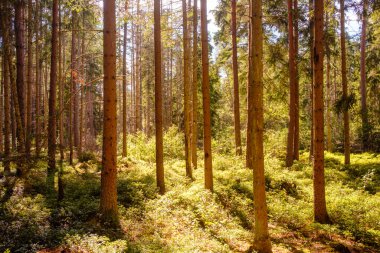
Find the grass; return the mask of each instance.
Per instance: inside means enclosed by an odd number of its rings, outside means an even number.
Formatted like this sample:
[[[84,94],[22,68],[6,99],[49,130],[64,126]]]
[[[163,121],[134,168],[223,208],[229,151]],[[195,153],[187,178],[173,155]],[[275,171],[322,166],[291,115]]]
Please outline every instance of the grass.
[[[96,219],[100,192],[100,178],[98,162],[90,155],[74,168],[64,164],[65,199],[58,205],[52,195],[46,195],[45,178],[46,164],[41,161],[32,169],[27,182],[16,181],[12,196],[5,198],[5,187],[0,190],[0,253],[8,249],[12,252],[53,252],[58,249],[65,249],[72,252],[252,252],[253,232],[253,216],[252,172],[244,167],[244,157],[234,157],[232,148],[226,149],[229,141],[215,142],[213,158],[215,191],[212,193],[203,189],[202,151],[199,151],[199,168],[194,173],[194,182],[186,178],[182,150],[182,137],[175,128],[170,130],[165,137],[165,177],[168,192],[163,196],[158,195],[155,183],[154,140],[139,135],[129,138],[129,159],[119,158],[118,193],[120,228],[113,230],[101,228]],[[377,252],[380,248],[380,209],[379,178],[380,156],[372,154],[353,154],[351,166],[344,166],[342,154],[326,153],[326,192],[327,206],[333,225],[321,225],[313,223],[312,169],[308,161],[308,153],[301,154],[300,160],[290,168],[284,168],[283,156],[267,151],[265,159],[267,197],[270,221],[269,225],[274,252],[345,252],[350,248],[363,252]]]

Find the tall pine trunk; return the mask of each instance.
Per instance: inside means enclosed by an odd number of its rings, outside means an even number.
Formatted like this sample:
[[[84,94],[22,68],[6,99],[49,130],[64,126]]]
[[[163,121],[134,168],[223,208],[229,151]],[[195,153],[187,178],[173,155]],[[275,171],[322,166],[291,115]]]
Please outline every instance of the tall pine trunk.
[[[324,23],[323,25],[324,17],[324,0],[316,0],[314,4],[315,23],[314,58],[313,70],[314,74],[313,98],[314,104],[314,129],[314,163],[313,167],[314,179],[314,218],[316,222],[323,223],[327,223],[330,221],[327,213],[325,195],[324,159],[324,115],[323,96],[324,54],[323,47],[324,49],[323,33]]]
[[[162,58],[161,31],[161,16],[160,12],[161,8],[161,0],[154,0],[154,43],[155,65],[155,114],[156,136],[156,170],[157,186],[161,194],[165,193],[164,169],[163,162],[163,131],[162,94]]]
[[[117,102],[116,87],[116,29],[115,0],[104,0],[104,17],[103,48],[104,89],[103,102],[103,151],[102,162],[101,185],[100,211],[102,220],[112,225],[118,225],[117,192],[116,184],[117,176],[117,121],[116,106]]]
[[[361,108],[362,130],[362,147],[364,151],[367,151],[369,147],[369,143],[370,127],[368,119],[367,99],[366,86],[366,47],[367,25],[367,18],[368,0],[363,0],[362,3],[363,7],[362,16],[361,41],[360,48],[361,48],[360,53],[360,82],[361,104]]]
[[[126,0],[125,3],[125,15],[126,15],[124,23],[124,27],[123,48],[123,84],[122,82],[123,88],[122,86],[123,92],[123,100],[122,98],[123,103],[122,108],[123,114],[122,118],[123,122],[123,127],[122,152],[122,156],[125,157],[127,156],[127,62],[126,64],[127,59],[126,55],[127,47],[127,31],[128,25],[127,21],[128,15],[128,1]]]
[[[183,50],[184,66],[183,72],[184,84],[184,116],[185,138],[185,149],[186,171],[186,176],[192,179],[191,156],[191,141],[190,134],[191,134],[190,130],[191,111],[190,106],[191,108],[190,91],[191,91],[190,86],[190,41],[188,27],[187,7],[186,0],[182,0],[183,24]]]
[[[232,12],[231,28],[232,38],[232,45],[233,51],[232,49],[233,75],[233,85],[234,103],[233,101],[234,107],[234,123],[235,141],[236,155],[242,155],[241,141],[240,122],[240,109],[239,90],[238,67],[237,50],[236,25],[237,27],[236,20],[236,4],[237,0],[231,0]]]
[[[341,72],[342,78],[343,100],[346,101],[348,100],[348,83],[347,76],[346,49],[345,26],[345,19],[344,0],[340,0],[340,14],[341,36]],[[350,145],[349,112],[349,108],[343,108],[344,128],[344,147],[345,163],[346,165],[350,164]]]
[[[292,0],[287,0],[288,10],[288,24],[289,58],[289,94],[290,98],[289,103],[289,119],[288,128],[287,149],[286,166],[289,167],[293,165],[294,157],[294,147],[295,125],[295,97],[296,75],[295,52],[294,42],[293,19],[293,4]]]
[[[252,82],[251,86],[253,90],[253,98],[247,102],[253,106],[248,107],[254,110],[255,113],[252,126],[253,130],[252,135],[252,153],[253,185],[254,211],[255,224],[254,233],[254,248],[261,253],[268,253],[272,252],[268,229],[268,220],[265,189],[264,162],[263,133],[264,122],[263,101],[263,34],[262,21],[263,17],[262,10],[262,0],[250,0],[251,8],[251,13],[250,28],[251,38],[256,38],[251,40],[249,46],[250,46],[253,58],[252,65]]]
[[[207,0],[201,0],[201,33],[202,55],[202,92],[203,100],[204,134],[203,133],[204,141],[204,160],[205,182],[205,188],[213,191],[213,177],[212,164],[211,141],[211,104],[210,93],[209,70],[208,40],[207,21]]]
[[[192,141],[191,148],[192,164],[194,169],[197,169],[197,152],[198,130],[198,111],[197,113],[198,105],[198,94],[197,96],[198,88],[198,30],[198,8],[197,4],[198,0],[194,0],[193,7],[193,54],[192,58],[193,62],[192,67],[193,65],[192,88]],[[172,84],[169,87],[169,115],[171,118],[171,102]],[[172,70],[172,57],[170,60],[170,67]],[[170,75],[170,82],[172,82],[172,75]]]

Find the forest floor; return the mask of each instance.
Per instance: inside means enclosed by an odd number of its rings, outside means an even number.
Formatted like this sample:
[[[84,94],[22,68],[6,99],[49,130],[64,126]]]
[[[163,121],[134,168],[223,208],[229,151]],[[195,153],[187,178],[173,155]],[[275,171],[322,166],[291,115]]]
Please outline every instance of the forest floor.
[[[129,159],[119,157],[118,194],[120,225],[119,229],[108,229],[100,226],[96,217],[99,204],[100,186],[99,158],[88,156],[83,158],[73,167],[62,164],[65,195],[64,200],[57,204],[55,193],[46,193],[46,162],[37,160],[26,181],[15,180],[11,186],[5,187],[3,179],[0,191],[0,252],[173,252],[252,252],[253,224],[252,172],[244,167],[244,157],[237,157],[221,143],[214,143],[213,165],[215,191],[211,193],[203,189],[202,152],[199,152],[199,168],[194,171],[194,181],[186,179],[182,150],[182,136],[170,133],[165,136],[167,142],[165,152],[165,174],[167,193],[162,196],[157,194],[155,179],[154,142],[142,136],[134,137],[129,141]],[[326,193],[327,205],[332,225],[313,224],[313,205],[312,172],[307,153],[301,154],[300,160],[290,168],[284,168],[283,155],[266,151],[266,181],[270,234],[274,252],[380,252],[380,154],[353,154],[351,166],[344,166],[342,154],[326,153]]]

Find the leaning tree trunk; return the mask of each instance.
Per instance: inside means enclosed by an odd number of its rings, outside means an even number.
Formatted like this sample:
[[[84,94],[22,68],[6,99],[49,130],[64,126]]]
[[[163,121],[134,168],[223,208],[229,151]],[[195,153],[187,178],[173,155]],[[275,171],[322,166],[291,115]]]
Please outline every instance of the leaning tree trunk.
[[[323,36],[323,30],[324,26],[323,22],[324,18],[324,0],[319,1],[317,0],[314,4],[315,23],[314,60],[313,68],[314,74],[313,98],[314,102],[314,153],[314,163],[313,167],[314,179],[314,218],[316,222],[323,223],[327,223],[330,221],[327,213],[325,195],[324,161],[324,121],[323,92],[323,80],[324,53],[323,49],[324,45]]]
[[[211,110],[210,106],[211,102],[210,95],[209,69],[208,41],[207,20],[207,0],[201,0],[201,27],[202,61],[202,85],[203,105],[204,127],[204,159],[205,181],[205,188],[213,191],[213,177],[212,164],[211,141]]]

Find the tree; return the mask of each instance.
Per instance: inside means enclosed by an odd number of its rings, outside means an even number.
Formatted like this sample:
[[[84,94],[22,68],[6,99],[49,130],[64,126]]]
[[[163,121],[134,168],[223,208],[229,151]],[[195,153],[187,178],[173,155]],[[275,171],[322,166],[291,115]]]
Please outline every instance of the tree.
[[[294,137],[294,143],[293,147],[294,149],[293,153],[294,157],[294,160],[299,160],[299,105],[299,73],[298,69],[299,55],[299,23],[298,25],[299,15],[298,0],[294,0],[293,2],[294,24],[294,34],[295,66],[295,116]]]
[[[288,130],[287,149],[286,166],[288,167],[292,166],[294,158],[295,124],[295,111],[296,99],[295,95],[296,91],[296,70],[294,36],[293,25],[293,4],[292,0],[287,0],[288,12],[288,24],[289,56],[289,93],[290,97],[289,108],[289,119]]]
[[[311,85],[310,86],[310,92],[311,110],[310,115],[311,113],[310,141],[310,153],[309,160],[313,161],[314,153],[314,101],[313,97],[314,97],[313,91],[314,83],[314,32],[315,28],[314,17],[314,1],[316,0],[309,0],[309,14],[310,36],[310,77],[311,75],[310,81]]]
[[[197,169],[197,155],[198,127],[197,122],[198,124],[198,111],[197,113],[198,105],[198,69],[199,71],[198,64],[198,8],[197,4],[198,0],[194,0],[193,7],[193,62],[192,67],[193,65],[192,88],[192,149],[191,147],[192,163],[194,169]],[[172,59],[171,61],[171,67],[172,65]],[[172,83],[172,77],[171,80]],[[170,101],[171,104],[171,100]]]
[[[191,98],[190,94],[191,90],[190,85],[190,40],[187,19],[188,21],[187,13],[187,9],[186,0],[182,0],[183,22],[183,54],[184,62],[183,67],[184,67],[183,71],[184,85],[184,115],[185,137],[185,149],[186,171],[186,176],[192,179],[191,156],[191,140],[190,136],[191,132],[190,126],[191,128],[191,102],[190,98]]]
[[[10,130],[11,132],[10,125],[10,73],[9,66],[10,58],[9,60],[10,54],[9,52],[10,48],[9,30],[5,28],[9,25],[9,15],[7,11],[4,11],[4,13],[1,17],[1,25],[3,44],[3,64],[4,72],[3,70],[4,86],[4,163],[3,163],[5,175],[10,174]],[[7,10],[8,1],[4,1],[2,4],[2,10]]]
[[[28,49],[27,66],[27,80],[26,85],[27,83],[26,102],[26,138],[25,143],[26,147],[25,148],[26,156],[29,157],[30,155],[31,144],[31,140],[32,136],[31,137],[32,111],[32,71],[33,61],[32,44],[33,32],[32,25],[33,27],[32,6],[32,0],[28,0],[28,26],[27,24],[28,29],[27,44],[28,44],[27,51]]]
[[[345,26],[345,19],[344,0],[340,0],[340,14],[341,36],[341,68],[342,82],[343,94],[342,98],[344,102],[348,103],[348,87],[346,60],[346,49]],[[344,127],[344,145],[345,165],[350,164],[350,141],[349,110],[349,106],[346,104],[344,109],[343,107]]]
[[[364,151],[368,150],[369,134],[369,128],[370,128],[368,119],[367,98],[366,85],[367,87],[366,80],[366,39],[367,33],[368,5],[368,0],[363,0],[362,3],[363,7],[362,16],[361,41],[360,48],[360,82],[361,104],[361,108],[362,130],[362,146]]]
[[[51,58],[50,79],[49,102],[49,114],[48,137],[48,174],[54,175],[55,170],[55,166],[56,158],[55,160],[56,146],[56,98],[57,76],[57,64],[58,42],[58,0],[53,0],[52,15],[52,26],[51,49]]]
[[[236,154],[238,155],[242,155],[241,143],[240,122],[240,108],[239,91],[238,68],[237,50],[236,27],[236,1],[238,0],[232,0],[231,3],[231,16],[232,14],[231,22],[232,44],[233,71],[233,80],[234,86],[233,84],[234,96],[234,120],[235,138]]]
[[[125,9],[126,15],[124,23],[123,54],[123,106],[123,143],[122,156],[125,157],[127,156],[127,67],[126,63],[127,61],[126,57],[127,45],[127,31],[128,25],[127,21],[128,11],[128,1],[126,0],[125,3]]]
[[[155,109],[156,141],[156,170],[157,186],[159,189],[160,194],[164,194],[165,192],[164,172],[163,159],[163,129],[162,96],[162,57],[161,52],[162,48],[161,41],[161,0],[154,0],[154,44],[155,66]]]
[[[204,132],[203,136],[204,140],[204,159],[205,181],[205,188],[213,191],[213,181],[212,164],[211,141],[211,119],[210,96],[209,68],[208,42],[207,19],[207,0],[201,0],[201,34],[202,56],[202,86],[203,106],[204,128]]]
[[[257,251],[261,253],[272,252],[268,229],[268,221],[266,200],[265,191],[264,161],[263,138],[264,116],[263,107],[263,35],[262,20],[263,16],[262,11],[262,0],[251,0],[250,3],[250,34],[251,38],[249,46],[251,50],[253,58],[252,61],[252,85],[251,83],[253,98],[248,100],[249,108],[254,110],[253,129],[251,142],[252,140],[252,151],[253,187],[255,228],[254,229],[254,246]]]
[[[313,167],[314,179],[314,218],[316,222],[322,223],[326,223],[330,222],[326,207],[325,192],[324,163],[324,138],[323,93],[323,85],[324,55],[323,31],[324,25],[323,23],[324,19],[324,0],[316,0],[314,3],[314,22],[315,26],[314,47],[314,58],[313,69],[314,75],[313,96],[314,134],[314,162]]]
[[[117,172],[117,121],[116,106],[117,102],[116,89],[116,28],[115,5],[115,0],[105,0],[103,12],[104,16],[103,47],[103,70],[104,74],[103,103],[103,151],[102,162],[101,185],[100,211],[102,220],[113,225],[118,225],[117,192],[116,184]]]

